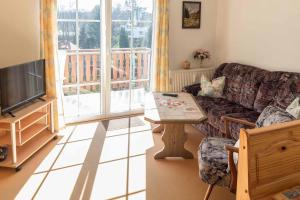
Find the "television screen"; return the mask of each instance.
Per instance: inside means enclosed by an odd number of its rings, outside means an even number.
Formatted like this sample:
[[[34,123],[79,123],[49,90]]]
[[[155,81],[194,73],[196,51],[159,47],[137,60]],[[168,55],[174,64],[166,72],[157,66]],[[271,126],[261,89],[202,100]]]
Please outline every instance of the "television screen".
[[[40,60],[32,62],[5,68],[0,69],[0,83],[1,105],[1,113],[4,114],[9,112],[35,99],[45,95],[46,91],[45,84],[45,60]]]

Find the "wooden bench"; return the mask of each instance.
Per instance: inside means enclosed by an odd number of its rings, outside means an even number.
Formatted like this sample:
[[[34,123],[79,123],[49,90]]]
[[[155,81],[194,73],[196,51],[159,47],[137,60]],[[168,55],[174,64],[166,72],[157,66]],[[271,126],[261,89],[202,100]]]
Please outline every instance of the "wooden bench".
[[[274,125],[267,127],[248,130],[241,129],[240,136],[239,161],[238,166],[238,172],[237,191],[236,200],[258,200],[271,199],[271,196],[279,192],[293,187],[300,184],[300,120],[291,122]]]

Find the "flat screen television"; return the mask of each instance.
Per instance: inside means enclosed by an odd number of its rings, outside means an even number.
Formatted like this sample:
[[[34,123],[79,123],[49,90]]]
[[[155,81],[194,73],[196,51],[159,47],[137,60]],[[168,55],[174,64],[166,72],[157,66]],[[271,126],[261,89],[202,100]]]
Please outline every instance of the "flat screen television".
[[[39,60],[31,62],[17,65],[0,69],[0,91],[1,99],[0,97],[1,113],[3,115],[10,112],[16,109],[23,105],[43,96],[46,94],[45,75],[45,60]]]

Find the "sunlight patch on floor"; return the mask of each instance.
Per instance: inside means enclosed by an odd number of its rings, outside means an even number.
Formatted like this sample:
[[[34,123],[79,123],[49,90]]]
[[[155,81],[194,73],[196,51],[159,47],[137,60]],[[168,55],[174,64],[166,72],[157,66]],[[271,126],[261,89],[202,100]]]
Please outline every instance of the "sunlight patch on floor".
[[[142,131],[144,132],[131,133],[130,136],[130,156],[140,155],[141,154],[145,154],[147,149],[151,148],[154,144],[151,131]]]
[[[36,174],[32,175],[21,190],[16,197],[15,200],[28,200],[32,199],[33,196],[38,189],[38,188],[42,182],[46,175],[46,173],[39,173],[41,174]]]
[[[68,142],[78,141],[82,140],[91,139],[93,138],[96,132],[97,126],[98,128],[99,123],[91,123],[87,124],[83,124],[79,126],[76,127],[71,136]]]
[[[43,172],[50,170],[51,167],[57,158],[63,147],[63,145],[61,144],[57,145],[54,148],[46,157],[38,167],[35,171],[34,173],[38,173]]]
[[[107,137],[111,136],[115,136],[119,135],[128,134],[129,132],[129,128],[122,128],[124,129],[112,130],[108,130],[106,134]]]
[[[128,153],[128,135],[123,135],[119,136],[109,137],[105,139],[104,144],[101,155],[100,161],[101,163],[104,162],[110,161],[123,158],[126,158]]]
[[[82,141],[69,143],[67,143],[59,156],[53,167],[53,169],[61,168],[70,166],[75,165],[82,164],[84,161],[86,157],[86,155],[92,140],[86,140]]]
[[[146,189],[146,156],[144,155],[141,156],[133,157],[129,159],[129,181],[128,192],[131,193]]]
[[[46,178],[45,181],[38,192],[35,198],[36,199],[46,200],[61,199],[69,199],[72,193],[75,184],[79,174],[82,166],[73,166],[75,167],[70,167],[62,169],[51,171]]]
[[[103,123],[97,122],[65,127],[59,134],[60,141],[45,158],[37,168],[34,173],[20,191],[16,198],[24,200],[29,199],[68,199],[75,194],[73,190],[81,185],[79,181],[91,179],[90,174],[93,174],[90,189],[79,187],[80,195],[85,189],[87,193],[91,194],[90,199],[94,199],[101,200],[115,198],[113,199],[141,200],[146,199],[146,150],[150,148],[154,145],[150,124],[146,123],[142,117],[135,117],[130,120],[128,118],[113,120]],[[99,146],[99,153],[95,152],[98,147],[98,143],[93,145],[95,138],[102,138],[103,147]],[[96,156],[94,161],[93,156]],[[106,134],[101,136],[100,134]]]
[[[122,159],[124,160],[120,160],[102,164],[99,165],[92,193],[91,199],[108,199],[120,196],[126,194],[126,190],[127,170],[127,159]]]

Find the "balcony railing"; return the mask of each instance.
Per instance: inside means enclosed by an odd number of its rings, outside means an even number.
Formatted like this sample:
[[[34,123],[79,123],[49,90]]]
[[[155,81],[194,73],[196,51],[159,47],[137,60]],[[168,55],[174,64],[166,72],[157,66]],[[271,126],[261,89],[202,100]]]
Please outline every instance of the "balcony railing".
[[[101,68],[101,55],[99,50],[81,50],[78,52],[75,50],[65,50],[60,53],[60,64],[64,67],[60,69],[64,98],[64,112],[66,116],[88,115],[100,112],[101,92],[101,80],[103,71]],[[149,86],[151,59],[151,49],[145,48],[136,48],[134,49],[113,49],[111,55],[111,68],[110,72],[111,86],[111,94],[107,94],[111,96],[111,104],[110,108],[111,112],[118,112],[128,110],[129,106],[133,109],[143,108],[145,92],[149,91]]]
[[[121,85],[130,80],[140,80],[149,79],[150,60],[151,54],[151,49],[145,48],[136,48],[131,51],[130,49],[112,49],[111,60],[112,65],[111,68],[111,82],[119,84],[113,84],[112,89],[118,89]],[[91,85],[100,83],[102,70],[101,69],[101,56],[99,51],[91,50],[80,50],[76,56],[76,50],[68,50],[66,54],[66,58],[65,62],[63,84],[65,86],[73,86],[77,83],[77,79],[79,79],[79,85]],[[130,69],[132,63],[131,76],[130,73]],[[79,62],[78,69],[76,63]],[[79,71],[77,74],[77,69]]]

